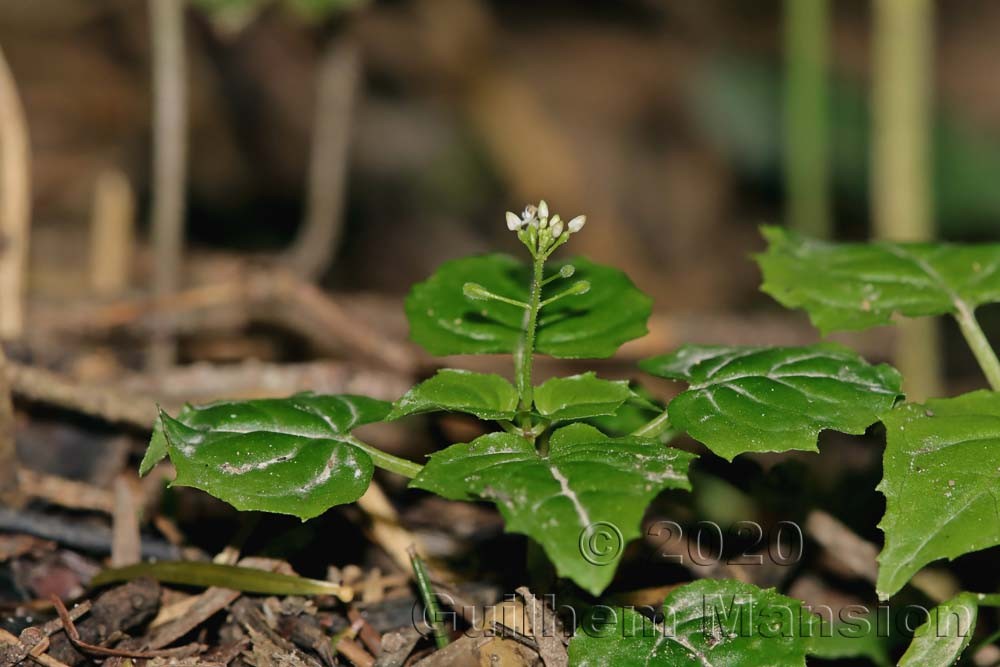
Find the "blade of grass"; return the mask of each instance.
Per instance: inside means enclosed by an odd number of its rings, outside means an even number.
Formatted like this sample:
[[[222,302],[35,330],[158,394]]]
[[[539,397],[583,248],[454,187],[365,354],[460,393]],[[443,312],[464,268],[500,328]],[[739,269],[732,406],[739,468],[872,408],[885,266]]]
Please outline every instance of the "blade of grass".
[[[179,561],[166,561],[154,563],[142,563],[125,567],[105,569],[97,574],[91,581],[91,585],[98,586],[144,577],[148,577],[164,583],[203,587],[220,587],[250,593],[277,595],[333,595],[346,602],[353,600],[353,590],[334,583],[251,568],[203,562]]]
[[[429,615],[436,645],[438,649],[442,649],[450,643],[437,600],[431,584],[429,575],[423,562],[412,545],[408,549],[414,573],[414,577],[422,600]]]

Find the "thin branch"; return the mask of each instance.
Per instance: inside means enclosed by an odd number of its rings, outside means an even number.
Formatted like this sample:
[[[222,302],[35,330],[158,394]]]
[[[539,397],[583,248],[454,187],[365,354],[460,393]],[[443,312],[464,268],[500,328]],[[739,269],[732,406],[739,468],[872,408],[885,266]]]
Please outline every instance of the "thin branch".
[[[86,510],[95,511],[111,514],[115,508],[113,494],[107,490],[87,483],[40,472],[22,466],[18,471],[18,477],[25,496],[77,511]]]
[[[154,120],[153,149],[152,238],[155,258],[154,263],[153,292],[159,299],[174,294],[179,284],[184,230],[187,139],[184,33],[184,0],[149,0],[150,35],[152,41]],[[161,370],[173,364],[176,352],[175,342],[167,325],[162,322],[155,335],[150,354],[150,368]]]
[[[7,362],[1,345],[0,348],[0,505],[19,504],[21,496],[19,490],[18,463],[14,433],[14,414],[12,402],[10,384],[7,378]]]
[[[13,76],[2,51],[0,51],[0,339],[20,337],[23,329],[23,303],[28,252],[30,217],[30,146],[24,113]]]
[[[306,214],[299,233],[285,257],[288,267],[303,279],[316,280],[329,268],[342,232],[346,180],[349,151],[352,110],[357,96],[360,62],[358,45],[351,37],[345,37],[334,40],[326,46],[320,62],[317,77],[317,97],[311,146]]]
[[[12,393],[30,400],[54,405],[113,422],[125,423],[146,430],[150,429],[156,417],[156,404],[154,399],[105,387],[99,387],[80,384],[47,370],[8,361],[0,382],[8,382]],[[0,426],[5,421],[0,413]]]

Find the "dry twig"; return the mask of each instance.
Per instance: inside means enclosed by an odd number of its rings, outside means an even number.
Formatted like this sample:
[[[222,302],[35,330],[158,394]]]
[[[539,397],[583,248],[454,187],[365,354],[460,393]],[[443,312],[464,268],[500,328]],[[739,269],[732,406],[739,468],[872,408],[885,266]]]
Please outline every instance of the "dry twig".
[[[50,404],[114,422],[119,422],[147,430],[151,428],[156,416],[156,403],[154,399],[105,387],[98,387],[81,385],[48,370],[11,362],[7,364],[5,376],[14,394],[29,400]]]
[[[10,505],[19,503],[21,496],[19,491],[18,462],[14,434],[14,416],[10,386],[6,373],[7,364],[2,347],[0,347],[0,504]]]
[[[87,483],[39,472],[22,466],[17,472],[24,495],[77,511],[88,510],[112,514],[114,507],[114,499],[112,493],[104,489]]]

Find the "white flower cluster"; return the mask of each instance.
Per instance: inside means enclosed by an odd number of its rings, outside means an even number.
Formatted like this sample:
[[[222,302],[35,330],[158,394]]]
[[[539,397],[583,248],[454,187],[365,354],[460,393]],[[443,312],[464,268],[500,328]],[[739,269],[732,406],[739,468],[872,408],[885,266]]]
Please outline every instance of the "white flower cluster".
[[[519,237],[534,255],[539,252],[547,254],[567,241],[571,234],[579,232],[584,226],[586,222],[586,216],[578,215],[565,224],[557,213],[550,218],[547,203],[543,200],[536,206],[528,205],[520,216],[510,211],[506,212],[506,220],[509,231],[517,232]]]

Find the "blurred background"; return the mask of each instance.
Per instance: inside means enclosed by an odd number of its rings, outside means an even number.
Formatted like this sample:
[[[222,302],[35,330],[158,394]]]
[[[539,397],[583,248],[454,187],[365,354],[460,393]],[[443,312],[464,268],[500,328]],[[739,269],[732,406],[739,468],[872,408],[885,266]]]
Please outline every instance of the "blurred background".
[[[876,6],[855,0],[766,2],[637,0],[618,2],[490,2],[483,0],[194,0],[183,9],[183,78],[186,152],[183,195],[186,254],[214,250],[280,253],[293,249],[310,262],[309,272],[327,286],[400,295],[446,258],[499,247],[514,250],[501,214],[544,196],[563,216],[587,213],[593,225],[573,243],[587,256],[624,267],[664,311],[707,312],[763,306],[748,253],[759,248],[758,223],[789,221],[815,233],[855,239],[872,235]],[[154,191],[154,49],[148,3],[122,0],[37,0],[0,6],[0,42],[23,105],[31,151],[31,249],[28,286],[33,295],[92,295],[90,241],[96,216],[107,199],[132,197],[137,253],[127,287],[140,287]],[[1000,83],[994,75],[1000,7],[987,1],[959,0],[945,3],[903,2],[914,15],[926,9],[928,112],[928,192],[904,194],[928,199],[935,235],[950,239],[994,239],[1000,214]],[[825,161],[818,201],[804,204],[812,219],[795,220],[796,173],[787,171],[789,158],[810,169],[789,138]],[[312,209],[322,207],[333,230],[325,247],[294,246]],[[823,136],[811,136],[795,124],[804,106],[809,127]]]

